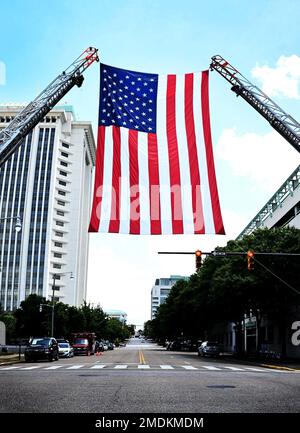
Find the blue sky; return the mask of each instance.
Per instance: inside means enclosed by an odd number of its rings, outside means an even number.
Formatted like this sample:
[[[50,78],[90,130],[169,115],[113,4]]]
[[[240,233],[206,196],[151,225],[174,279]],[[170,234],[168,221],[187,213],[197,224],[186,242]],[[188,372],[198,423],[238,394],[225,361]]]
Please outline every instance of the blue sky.
[[[283,109],[296,118],[299,112],[299,96],[297,92],[300,78],[299,53],[299,30],[300,2],[296,0],[210,1],[144,0],[84,0],[53,0],[45,4],[37,0],[12,0],[1,3],[0,54],[0,102],[28,102],[75,59],[87,46],[98,47],[101,62],[123,68],[156,73],[182,73],[208,69],[211,57],[219,53],[239,70],[242,74],[262,88],[268,88],[272,97]],[[220,198],[228,236],[193,236],[131,237],[123,235],[90,234],[90,252],[88,290],[88,300],[100,303],[103,308],[126,310],[131,323],[141,324],[150,317],[150,291],[155,278],[177,274],[190,275],[194,270],[194,257],[168,257],[155,254],[160,250],[210,250],[236,236],[259,210],[299,163],[299,157],[296,151],[276,134],[264,119],[244,101],[231,92],[229,83],[213,71],[210,78],[211,121]],[[73,105],[78,120],[91,120],[96,128],[98,109],[99,65],[92,65],[86,72],[82,88],[73,88],[63,100]],[[291,92],[285,91],[291,83]]]

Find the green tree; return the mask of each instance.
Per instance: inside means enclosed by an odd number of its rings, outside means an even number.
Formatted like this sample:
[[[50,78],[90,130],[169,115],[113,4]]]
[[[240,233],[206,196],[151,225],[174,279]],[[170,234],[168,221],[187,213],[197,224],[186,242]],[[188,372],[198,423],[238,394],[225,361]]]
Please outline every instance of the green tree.
[[[49,331],[49,327],[47,323],[43,320],[48,313],[40,312],[40,304],[46,304],[46,300],[42,297],[35,294],[30,294],[25,300],[21,302],[20,307],[16,310],[14,314],[16,319],[16,334],[20,337],[26,338],[35,335],[47,335]]]
[[[252,309],[255,315],[259,310],[258,318],[265,316],[275,321],[280,329],[282,345],[282,357],[286,355],[286,324],[289,308],[294,304],[299,305],[299,257],[286,257],[273,255],[255,256],[255,265],[253,271],[248,271],[246,253],[248,251],[272,253],[273,252],[300,253],[300,230],[293,228],[278,228],[276,229],[260,229],[238,241],[229,241],[226,246],[216,250],[232,252],[237,254],[218,257],[210,256],[205,259],[202,266],[198,272],[190,277],[189,281],[178,282],[172,289],[165,303],[160,306],[155,319],[147,323],[147,328],[155,338],[160,339],[177,337],[182,334],[210,337],[211,329],[218,323],[231,321],[235,323],[237,335],[237,350],[241,352],[242,342],[241,326],[245,313]]]

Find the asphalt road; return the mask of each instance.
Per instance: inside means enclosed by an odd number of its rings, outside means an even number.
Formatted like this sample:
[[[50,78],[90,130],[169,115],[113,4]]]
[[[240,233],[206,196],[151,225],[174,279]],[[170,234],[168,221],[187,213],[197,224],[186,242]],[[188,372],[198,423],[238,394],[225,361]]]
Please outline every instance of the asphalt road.
[[[0,379],[1,389],[0,412],[7,413],[196,413],[300,413],[300,372],[266,368],[230,360],[199,358],[196,353],[182,352],[171,352],[157,345],[133,339],[127,346],[104,352],[99,356],[79,356],[69,359],[62,359],[53,362],[43,361],[32,363],[19,363],[0,367]]]

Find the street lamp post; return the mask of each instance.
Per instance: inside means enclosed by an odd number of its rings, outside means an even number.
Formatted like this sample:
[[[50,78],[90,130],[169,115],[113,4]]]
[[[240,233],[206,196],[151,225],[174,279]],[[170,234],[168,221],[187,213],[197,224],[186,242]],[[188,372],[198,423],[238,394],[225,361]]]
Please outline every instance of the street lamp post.
[[[52,294],[52,306],[51,304],[52,309],[51,324],[51,337],[55,336],[54,335],[54,318],[55,300],[55,289],[56,291],[55,280],[56,280],[58,276],[63,276],[69,274],[70,274],[70,279],[74,279],[74,276],[72,271],[68,272],[62,273],[57,273],[53,274]]]
[[[0,222],[3,221],[7,220],[11,220],[16,219],[15,228],[14,226],[16,233],[19,233],[21,231],[22,227],[21,219],[19,215],[16,216],[6,217],[4,217],[0,218]]]

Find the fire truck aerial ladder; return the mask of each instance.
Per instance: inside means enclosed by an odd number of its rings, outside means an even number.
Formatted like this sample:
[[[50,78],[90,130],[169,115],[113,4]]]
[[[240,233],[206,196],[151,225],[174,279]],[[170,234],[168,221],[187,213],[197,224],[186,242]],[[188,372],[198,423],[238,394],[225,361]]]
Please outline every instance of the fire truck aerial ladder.
[[[272,127],[280,134],[300,153],[300,124],[292,117],[286,113],[273,101],[256,86],[247,80],[242,74],[219,55],[214,55],[209,69],[215,70],[227,80],[232,86],[231,90],[248,102],[253,108],[261,114],[264,118],[268,120]]]
[[[64,71],[59,75],[28,105],[14,117],[7,127],[0,131],[0,167],[5,163],[21,144],[22,140],[67,93],[75,84],[80,88],[84,79],[82,74],[92,63],[99,60],[96,48],[89,47]]]

